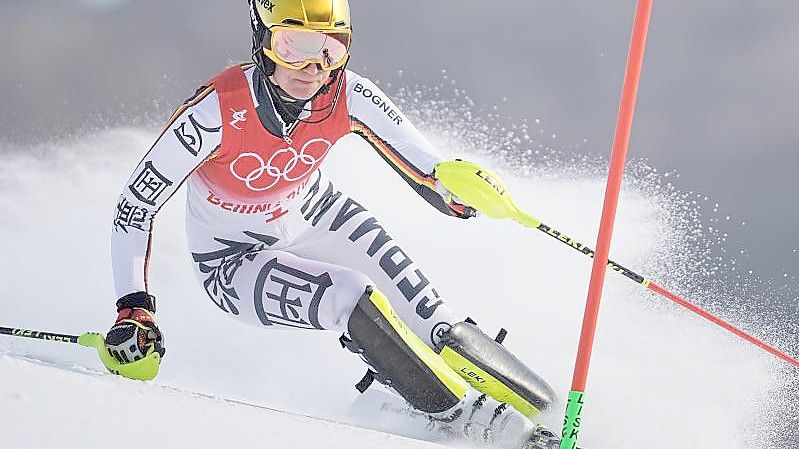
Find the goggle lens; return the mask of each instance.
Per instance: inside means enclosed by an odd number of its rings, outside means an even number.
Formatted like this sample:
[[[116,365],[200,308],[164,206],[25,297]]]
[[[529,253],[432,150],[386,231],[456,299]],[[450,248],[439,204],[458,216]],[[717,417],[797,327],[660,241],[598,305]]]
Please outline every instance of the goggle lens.
[[[312,63],[318,63],[325,70],[331,70],[342,66],[347,59],[350,40],[350,33],[336,32],[324,32],[291,28],[272,28],[271,33],[271,48],[264,48],[266,54],[282,65],[295,69],[301,69]]]

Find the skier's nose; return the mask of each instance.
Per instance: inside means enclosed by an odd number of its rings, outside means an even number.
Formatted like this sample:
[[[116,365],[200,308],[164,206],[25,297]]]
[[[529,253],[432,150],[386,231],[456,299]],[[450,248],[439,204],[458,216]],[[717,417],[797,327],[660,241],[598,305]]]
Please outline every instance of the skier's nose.
[[[321,71],[321,66],[317,63],[311,63],[306,66],[306,67],[302,69],[302,71],[310,75],[315,75]]]

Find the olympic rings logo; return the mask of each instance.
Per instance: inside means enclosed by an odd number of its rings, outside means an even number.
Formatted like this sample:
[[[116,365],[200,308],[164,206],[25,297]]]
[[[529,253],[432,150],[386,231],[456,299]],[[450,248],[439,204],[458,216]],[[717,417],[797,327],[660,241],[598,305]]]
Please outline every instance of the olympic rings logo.
[[[325,156],[332,146],[330,142],[321,138],[316,138],[305,143],[299,153],[292,147],[285,148],[277,151],[266,161],[259,154],[250,152],[240,154],[229,166],[230,173],[237,179],[243,182],[252,191],[265,191],[275,186],[281,179],[290,182],[296,181],[308,175]],[[314,146],[318,147],[316,151],[312,151]],[[323,149],[319,151],[320,144]],[[312,152],[318,154],[316,157]]]

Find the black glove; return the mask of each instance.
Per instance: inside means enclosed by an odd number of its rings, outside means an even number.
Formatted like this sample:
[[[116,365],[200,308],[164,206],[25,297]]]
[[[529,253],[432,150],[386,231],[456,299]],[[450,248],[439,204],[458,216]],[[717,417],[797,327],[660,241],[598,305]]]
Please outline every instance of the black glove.
[[[163,337],[155,322],[153,314],[155,310],[155,298],[144,292],[137,292],[125,296],[117,301],[118,316],[115,323],[106,335],[105,342],[110,354],[121,363],[128,363],[136,361],[146,356],[152,348],[162,356],[166,353],[163,344]]]

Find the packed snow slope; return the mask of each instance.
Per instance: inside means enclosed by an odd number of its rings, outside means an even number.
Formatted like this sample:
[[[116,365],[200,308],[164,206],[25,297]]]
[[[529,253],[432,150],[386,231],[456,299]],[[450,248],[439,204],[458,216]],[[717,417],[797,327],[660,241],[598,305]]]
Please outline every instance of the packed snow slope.
[[[0,441],[5,446],[90,448],[155,446],[319,448],[428,447],[426,443],[354,428],[336,422],[353,422],[347,411],[357,394],[353,386],[365,370],[360,360],[341,348],[334,333],[246,327],[225,317],[206,297],[193,275],[183,231],[183,197],[175,196],[156,221],[150,270],[152,291],[158,298],[158,319],[168,348],[158,379],[144,384],[104,374],[92,351],[73,345],[0,337]],[[581,439],[586,448],[641,449],[751,449],[799,446],[791,433],[797,425],[796,371],[621,277],[609,274],[589,379]],[[443,216],[424,203],[356,136],[337,144],[325,166],[339,188],[360,199],[420,266],[455,310],[476,320],[489,335],[504,327],[510,331],[505,344],[546,379],[564,397],[569,389],[591,261],[537,231],[485,217],[464,221]],[[119,190],[155,135],[153,131],[121,128],[35,147],[0,149],[4,159],[0,171],[3,293],[0,297],[0,325],[73,333],[105,331],[116,317],[109,260],[109,233]],[[676,226],[672,202],[632,183],[623,191],[612,254],[618,261],[682,293],[703,294],[698,288],[680,283],[694,272],[685,226]],[[601,177],[573,169],[558,171],[515,170],[481,154],[470,154],[460,136],[432,131],[432,137],[452,155],[483,162],[501,173],[518,204],[554,227],[590,244],[594,241],[604,186]],[[557,429],[564,409],[561,403],[544,420]],[[295,416],[213,398],[236,400],[300,414]],[[300,415],[326,418],[321,422]]]

